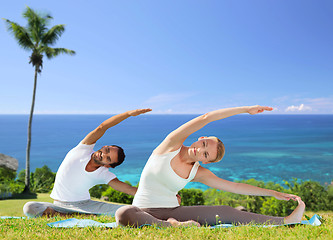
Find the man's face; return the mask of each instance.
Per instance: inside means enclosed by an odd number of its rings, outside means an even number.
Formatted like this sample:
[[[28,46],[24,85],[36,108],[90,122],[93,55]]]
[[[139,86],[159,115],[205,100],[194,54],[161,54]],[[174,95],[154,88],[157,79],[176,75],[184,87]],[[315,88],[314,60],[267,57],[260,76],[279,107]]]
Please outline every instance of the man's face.
[[[101,149],[93,153],[92,157],[93,157],[94,162],[108,168],[113,168],[117,165],[118,161],[118,147],[112,146],[103,146]]]

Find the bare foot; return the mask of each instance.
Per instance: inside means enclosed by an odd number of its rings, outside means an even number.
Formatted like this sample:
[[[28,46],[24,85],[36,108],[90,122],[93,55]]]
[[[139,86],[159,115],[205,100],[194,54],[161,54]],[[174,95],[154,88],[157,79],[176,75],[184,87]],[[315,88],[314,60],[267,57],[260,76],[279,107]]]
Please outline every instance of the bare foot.
[[[42,216],[52,217],[56,215],[57,215],[58,212],[57,212],[53,209],[49,207],[48,206],[44,212],[43,212]]]
[[[42,216],[52,217],[55,216],[60,216],[67,217],[72,215],[70,214],[62,213],[58,212],[53,209],[49,207],[47,207],[47,209],[43,212]]]
[[[200,227],[200,224],[197,222],[192,220],[181,222],[180,222],[173,218],[170,218],[166,221],[169,222],[173,227],[190,226],[195,226]]]
[[[82,215],[87,216],[92,216],[96,217],[98,215],[94,214],[89,214],[76,212],[70,213],[63,213],[56,211],[53,209],[49,207],[48,206],[44,212],[43,212],[42,216],[52,217],[57,216],[67,217],[71,217],[82,214]]]
[[[295,199],[298,201],[298,205],[296,209],[288,216],[284,219],[285,223],[285,224],[300,223],[303,216],[303,215],[305,208],[305,203],[300,199],[302,198],[298,197]]]

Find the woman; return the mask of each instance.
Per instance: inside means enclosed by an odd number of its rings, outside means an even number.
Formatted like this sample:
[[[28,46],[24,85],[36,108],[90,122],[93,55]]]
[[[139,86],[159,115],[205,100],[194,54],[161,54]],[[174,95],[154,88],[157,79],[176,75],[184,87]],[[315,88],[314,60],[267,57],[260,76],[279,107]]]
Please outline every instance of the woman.
[[[150,224],[160,226],[201,225],[203,224],[214,225],[218,222],[223,223],[246,224],[252,222],[258,224],[268,223],[271,224],[284,224],[300,222],[305,208],[305,204],[298,196],[261,188],[242,183],[236,183],[225,180],[218,177],[209,170],[199,165],[199,161],[203,164],[207,164],[220,161],[224,155],[224,146],[222,142],[215,137],[201,137],[189,147],[183,145],[183,143],[188,136],[202,128],[209,123],[218,120],[242,113],[256,114],[265,111],[269,111],[274,110],[270,107],[265,107],[257,105],[216,110],[200,116],[186,123],[170,133],[158,147],[153,152],[143,170],[140,180],[139,187],[134,198],[132,206],[126,206],[119,209],[116,213],[117,222],[122,225],[139,226],[146,224]],[[183,188],[189,181],[196,182],[200,182],[210,187],[221,190],[239,194],[263,196],[272,196],[280,200],[293,200],[298,202],[298,205],[291,215],[284,217],[275,217],[240,211],[228,206],[179,206],[177,192]]]

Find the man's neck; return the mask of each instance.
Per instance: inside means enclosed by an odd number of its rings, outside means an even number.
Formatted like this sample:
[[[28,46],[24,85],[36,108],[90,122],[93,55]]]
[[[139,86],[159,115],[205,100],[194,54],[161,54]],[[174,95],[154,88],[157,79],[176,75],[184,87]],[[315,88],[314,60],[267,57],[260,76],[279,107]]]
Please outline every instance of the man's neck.
[[[88,172],[92,172],[96,170],[100,167],[100,165],[96,163],[91,159],[90,159],[86,166],[85,170]]]

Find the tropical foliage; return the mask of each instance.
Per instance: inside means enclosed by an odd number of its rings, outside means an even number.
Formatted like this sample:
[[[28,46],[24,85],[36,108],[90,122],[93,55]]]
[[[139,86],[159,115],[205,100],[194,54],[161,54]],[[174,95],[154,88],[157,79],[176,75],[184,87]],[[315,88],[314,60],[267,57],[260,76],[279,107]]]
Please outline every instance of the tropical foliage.
[[[115,190],[110,187],[107,190],[102,193],[103,198],[104,197],[107,197],[107,200],[110,201],[114,202],[119,203],[131,204],[133,200],[134,197],[130,195]]]
[[[252,196],[241,195],[220,191],[213,189],[204,190],[205,205],[228,205],[233,207],[244,206],[249,211],[268,215],[279,216],[285,216],[291,213],[292,210],[296,208],[297,203],[293,201],[284,201],[278,200],[272,197]],[[284,186],[270,182],[266,183],[252,179],[242,181],[242,182],[264,188],[294,194],[300,196],[306,204],[306,211],[333,210],[333,205],[332,201],[333,197],[333,187],[332,185],[324,187],[317,182],[309,180],[307,181],[299,181],[295,178],[291,183],[285,182]]]
[[[179,192],[181,196],[182,201],[181,205],[185,206],[200,205],[227,205],[233,207],[241,206],[245,207],[247,211],[269,215],[278,216],[285,216],[290,214],[293,209],[298,205],[293,201],[284,201],[278,200],[272,197],[250,196],[235,194],[214,189],[208,189],[204,191],[199,189],[184,189]],[[307,181],[299,181],[295,179],[282,185],[269,182],[258,181],[254,179],[249,179],[242,182],[260,187],[293,194],[299,195],[306,204],[306,211],[333,211],[333,185],[324,186],[317,182],[309,180]],[[55,174],[46,165],[41,168],[36,168],[35,172],[31,173],[31,180],[30,187],[33,192],[38,193],[42,193],[51,192],[55,178]],[[16,193],[20,193],[24,187],[25,171],[21,170],[16,178],[16,172],[4,168],[0,168],[0,195],[7,192]],[[97,185],[90,189],[90,196],[96,198],[102,198],[108,201],[120,203],[131,204],[134,197],[115,190],[106,184]]]
[[[199,189],[182,189],[179,193],[179,194],[181,197],[181,205],[184,206],[185,206],[204,205],[205,201],[203,191]]]
[[[15,171],[7,170],[9,169],[0,168],[0,180],[1,178],[0,185],[0,195],[8,196],[6,193],[17,194],[22,192],[25,186],[25,170],[21,170],[17,175]],[[37,193],[49,193],[53,188],[56,173],[54,173],[45,165],[41,168],[36,168],[35,172],[30,172],[30,179],[31,179],[29,188],[30,188],[32,192]]]

